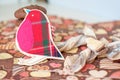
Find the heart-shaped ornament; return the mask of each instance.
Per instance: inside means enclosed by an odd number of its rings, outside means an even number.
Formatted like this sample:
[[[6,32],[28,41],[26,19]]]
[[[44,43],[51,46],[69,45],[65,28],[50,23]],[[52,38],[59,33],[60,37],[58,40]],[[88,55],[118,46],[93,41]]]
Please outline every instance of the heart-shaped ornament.
[[[63,56],[55,44],[52,37],[52,32],[50,22],[47,16],[42,11],[35,9],[30,10],[26,9],[24,10],[27,12],[28,12],[26,16],[23,21],[19,27],[19,28],[16,34],[16,44],[19,51],[24,54],[28,56],[34,57],[35,56],[41,56],[42,60],[44,58],[46,58],[60,59],[64,60],[64,57]]]

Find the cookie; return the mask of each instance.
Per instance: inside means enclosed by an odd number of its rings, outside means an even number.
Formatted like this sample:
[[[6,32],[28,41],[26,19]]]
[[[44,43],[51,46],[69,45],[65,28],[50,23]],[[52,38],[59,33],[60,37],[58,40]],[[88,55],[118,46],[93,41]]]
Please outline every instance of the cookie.
[[[24,8],[27,9],[37,9],[43,11],[46,15],[47,12],[45,8],[41,6],[35,5],[28,5],[30,6],[23,7],[15,11],[14,16],[19,19],[21,19],[25,18],[26,14],[24,10]]]

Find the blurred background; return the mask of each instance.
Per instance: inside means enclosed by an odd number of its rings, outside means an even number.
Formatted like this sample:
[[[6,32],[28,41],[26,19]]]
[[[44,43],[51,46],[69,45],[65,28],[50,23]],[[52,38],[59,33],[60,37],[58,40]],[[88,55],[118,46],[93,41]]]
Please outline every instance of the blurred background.
[[[67,18],[70,18],[79,20],[84,21],[90,23],[94,23],[108,21],[120,20],[120,4],[119,6],[120,0],[0,0],[0,21],[3,20],[7,20],[16,18],[14,16],[15,9],[16,11],[19,8],[32,4],[36,4],[42,6],[46,8],[48,13],[46,14],[51,15],[55,15]]]

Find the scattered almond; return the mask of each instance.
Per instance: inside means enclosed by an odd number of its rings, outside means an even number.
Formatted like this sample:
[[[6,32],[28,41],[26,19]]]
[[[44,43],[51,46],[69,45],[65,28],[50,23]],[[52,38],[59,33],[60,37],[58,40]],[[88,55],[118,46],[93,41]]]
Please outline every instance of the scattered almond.
[[[88,38],[86,39],[87,45],[87,47],[94,51],[98,51],[102,49],[104,47],[104,43],[100,41],[93,38]]]
[[[39,64],[47,63],[49,61],[46,59],[38,63]]]
[[[102,58],[107,56],[107,54],[108,48],[105,48],[99,51],[99,53],[98,58]]]
[[[56,36],[55,38],[54,36],[54,41],[57,42],[61,41],[62,39],[62,37],[60,36]]]
[[[100,41],[102,42],[107,46],[109,43],[109,41],[105,38],[101,38]]]
[[[78,49],[79,48],[74,48],[68,51],[64,51],[67,53],[71,53],[72,54],[77,53]]]

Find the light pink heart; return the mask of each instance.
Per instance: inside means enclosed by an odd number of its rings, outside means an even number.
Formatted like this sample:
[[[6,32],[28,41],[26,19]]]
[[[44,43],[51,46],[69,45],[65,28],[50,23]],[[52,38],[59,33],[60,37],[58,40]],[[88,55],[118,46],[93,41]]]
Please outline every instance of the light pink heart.
[[[23,77],[28,77],[29,75],[29,73],[25,71],[26,72],[21,72],[19,75]]]
[[[50,63],[49,65],[54,68],[58,68],[62,66],[62,64],[56,63]]]
[[[112,78],[119,78],[120,80],[120,71],[117,71],[113,73],[109,76]]]

